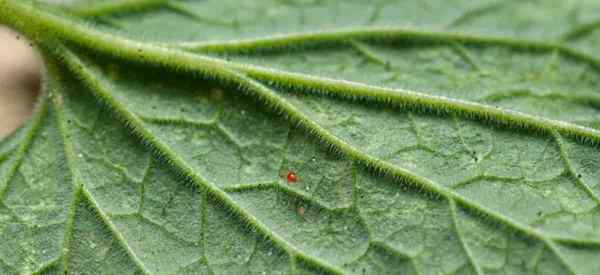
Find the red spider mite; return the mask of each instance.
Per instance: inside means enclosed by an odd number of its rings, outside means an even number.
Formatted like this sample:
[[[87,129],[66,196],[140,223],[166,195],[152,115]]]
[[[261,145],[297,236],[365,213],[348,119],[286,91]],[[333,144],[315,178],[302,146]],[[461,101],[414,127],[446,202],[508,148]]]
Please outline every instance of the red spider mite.
[[[289,171],[287,175],[287,179],[288,183],[292,184],[293,183],[297,182],[298,180],[298,176],[295,172],[291,171]]]

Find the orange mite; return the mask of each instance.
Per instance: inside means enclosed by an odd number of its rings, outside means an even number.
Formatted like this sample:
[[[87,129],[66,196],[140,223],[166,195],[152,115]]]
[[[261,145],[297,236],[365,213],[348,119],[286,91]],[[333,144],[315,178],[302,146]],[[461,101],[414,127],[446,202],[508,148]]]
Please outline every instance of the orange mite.
[[[294,183],[298,181],[298,176],[295,172],[289,171],[287,175],[287,180],[289,184]]]

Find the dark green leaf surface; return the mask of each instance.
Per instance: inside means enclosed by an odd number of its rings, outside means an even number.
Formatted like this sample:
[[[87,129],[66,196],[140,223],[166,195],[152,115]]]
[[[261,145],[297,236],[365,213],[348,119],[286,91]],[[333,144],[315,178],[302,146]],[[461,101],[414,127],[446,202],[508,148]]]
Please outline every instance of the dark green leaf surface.
[[[0,274],[598,274],[600,270],[600,66],[598,1],[178,1],[160,0],[70,1],[59,6],[10,0],[0,0],[0,20],[29,35],[44,53],[48,71],[47,92],[30,124],[0,143]],[[296,183],[286,181],[289,170],[299,175]]]

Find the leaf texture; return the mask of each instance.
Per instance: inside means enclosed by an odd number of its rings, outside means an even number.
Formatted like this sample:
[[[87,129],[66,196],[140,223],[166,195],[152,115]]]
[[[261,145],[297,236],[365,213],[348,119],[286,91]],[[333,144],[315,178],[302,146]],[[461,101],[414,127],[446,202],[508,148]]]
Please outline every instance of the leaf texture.
[[[0,274],[598,274],[600,249],[600,77],[599,33],[596,1],[186,1],[162,0],[68,1],[61,4],[0,0],[0,20],[27,34],[43,51],[48,71],[46,94],[40,101],[35,117],[21,130],[0,142]],[[289,171],[299,175],[296,183],[285,180]]]

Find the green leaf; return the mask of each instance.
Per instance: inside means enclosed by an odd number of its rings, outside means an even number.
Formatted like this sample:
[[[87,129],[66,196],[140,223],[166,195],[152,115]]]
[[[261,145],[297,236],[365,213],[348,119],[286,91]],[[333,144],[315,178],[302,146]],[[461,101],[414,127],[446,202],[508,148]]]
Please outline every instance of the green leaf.
[[[597,274],[600,270],[600,77],[598,2],[590,0],[514,1],[181,1],[171,0],[71,1],[61,5],[13,0],[0,0],[0,20],[24,33],[40,47],[47,65],[46,93],[28,125],[0,143],[0,273],[5,274],[473,274]],[[286,181],[289,171],[298,174],[298,182]]]

